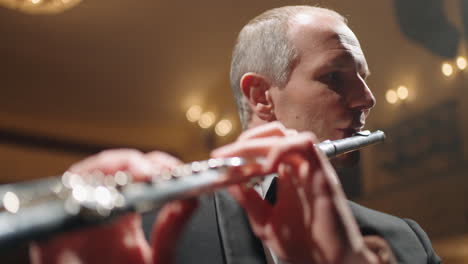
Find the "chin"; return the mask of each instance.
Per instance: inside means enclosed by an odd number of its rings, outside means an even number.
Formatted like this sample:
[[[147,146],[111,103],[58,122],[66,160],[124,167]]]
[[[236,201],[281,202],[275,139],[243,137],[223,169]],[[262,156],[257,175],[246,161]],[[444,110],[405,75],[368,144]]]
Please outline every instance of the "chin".
[[[350,167],[357,165],[360,159],[360,150],[352,152],[342,155],[341,155],[330,160],[330,161],[332,164],[336,169]]]

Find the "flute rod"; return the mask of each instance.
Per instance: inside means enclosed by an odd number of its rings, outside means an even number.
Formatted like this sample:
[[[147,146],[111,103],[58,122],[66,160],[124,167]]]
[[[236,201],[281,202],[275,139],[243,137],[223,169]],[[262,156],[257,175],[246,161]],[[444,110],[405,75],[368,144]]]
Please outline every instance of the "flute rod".
[[[63,180],[58,177],[33,182],[0,186],[0,197],[4,197],[2,206],[7,209],[6,198],[8,193],[16,193],[25,200],[37,201],[39,197],[53,198],[28,207],[22,207],[16,212],[10,212],[6,210],[0,213],[0,251],[26,241],[47,237],[53,234],[100,223],[129,212],[145,212],[156,209],[169,201],[193,197],[225,187],[230,184],[245,182],[250,179],[236,178],[232,180],[222,179],[223,172],[243,166],[259,166],[259,164],[242,158],[235,157],[222,159],[212,159],[183,165],[172,172],[169,179],[164,181],[158,180],[148,183],[135,183],[127,184],[115,193],[114,189],[109,190],[100,186],[94,189],[95,194],[99,188],[102,194],[112,194],[115,199],[109,208],[109,198],[103,204],[103,200],[83,201],[79,202],[80,194],[77,189],[85,190],[83,184],[67,190],[67,197],[60,197],[60,192],[55,192],[55,188],[63,188]],[[381,142],[385,139],[385,134],[381,131],[370,132],[362,131],[351,137],[333,141],[328,140],[314,145],[330,158],[373,144]]]

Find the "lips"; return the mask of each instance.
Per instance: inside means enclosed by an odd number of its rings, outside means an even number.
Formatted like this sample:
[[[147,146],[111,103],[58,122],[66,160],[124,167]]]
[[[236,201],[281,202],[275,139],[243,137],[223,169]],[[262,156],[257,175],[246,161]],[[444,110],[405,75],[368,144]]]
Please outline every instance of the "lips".
[[[349,137],[353,135],[358,132],[359,132],[364,128],[364,124],[362,123],[355,125],[345,128],[337,129],[340,131],[345,135],[342,136],[346,137]]]

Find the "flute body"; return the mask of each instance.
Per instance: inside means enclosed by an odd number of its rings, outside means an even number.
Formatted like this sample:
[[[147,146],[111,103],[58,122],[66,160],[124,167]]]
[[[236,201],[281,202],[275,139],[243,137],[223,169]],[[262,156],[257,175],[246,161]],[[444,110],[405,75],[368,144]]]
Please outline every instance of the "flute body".
[[[221,159],[212,159],[205,161],[198,161],[183,165],[171,171],[155,177],[153,182],[137,183],[132,183],[127,174],[119,172],[111,177],[112,181],[108,181],[109,177],[105,175],[98,175],[90,181],[85,181],[78,175],[66,173],[61,177],[56,177],[24,183],[0,186],[0,197],[3,197],[0,215],[0,250],[6,249],[19,243],[34,239],[39,239],[57,233],[99,223],[111,219],[116,216],[130,212],[145,212],[159,208],[168,201],[192,197],[219,189],[231,184],[248,181],[250,179],[235,179],[228,181],[221,176],[226,170],[247,166],[258,166],[259,160],[248,160],[237,157]],[[385,139],[385,134],[381,131],[370,132],[362,131],[352,137],[333,141],[328,140],[314,145],[330,158],[370,145],[381,142]],[[261,179],[262,176],[256,176],[252,179]]]

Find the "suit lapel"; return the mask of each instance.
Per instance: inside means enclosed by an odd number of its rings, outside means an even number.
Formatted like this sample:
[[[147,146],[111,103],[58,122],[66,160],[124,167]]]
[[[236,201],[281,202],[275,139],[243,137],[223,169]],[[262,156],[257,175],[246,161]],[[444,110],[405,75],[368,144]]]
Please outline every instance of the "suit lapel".
[[[221,191],[214,194],[215,205],[218,225],[218,229],[220,233],[222,248],[224,253],[226,264],[266,264],[266,262],[263,247],[259,239],[256,238],[252,232],[247,218],[243,210],[235,200],[225,191]]]
[[[224,254],[219,236],[219,231],[217,228],[216,212],[213,195],[205,195],[199,197],[199,206],[185,227],[183,232],[178,242],[177,250],[176,263],[185,264],[212,263],[220,264],[224,262]]]

